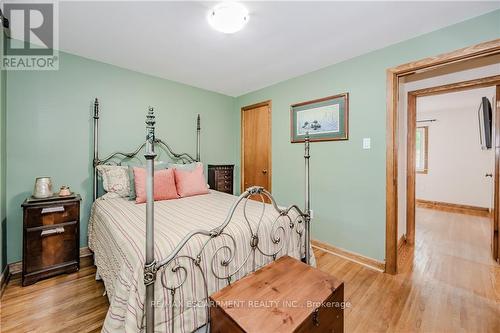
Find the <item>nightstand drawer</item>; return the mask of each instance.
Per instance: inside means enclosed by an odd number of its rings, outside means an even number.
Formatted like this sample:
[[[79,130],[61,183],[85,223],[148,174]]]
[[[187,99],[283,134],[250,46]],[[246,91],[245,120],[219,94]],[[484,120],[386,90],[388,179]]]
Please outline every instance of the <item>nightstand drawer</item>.
[[[54,266],[71,262],[77,262],[79,255],[75,246],[76,238],[78,234],[77,229],[79,224],[75,221],[56,225],[25,229],[26,244],[29,255],[25,257],[23,269],[25,273],[30,273],[49,268]]]
[[[26,208],[25,217],[25,226],[29,228],[43,226],[53,225],[68,222],[74,221],[78,220],[79,216],[79,203],[72,202],[70,203],[62,203],[54,205],[48,206],[43,206]]]
[[[229,187],[232,189],[232,181],[230,180],[221,180],[223,181],[218,181],[217,184],[217,189],[220,189],[224,188]]]
[[[216,176],[223,176],[221,177],[228,175],[226,176],[231,176],[232,174],[232,170],[230,169],[216,169],[215,172],[216,172]]]
[[[220,172],[220,171],[216,173],[216,176],[217,180],[231,180],[233,179],[232,172],[228,171]]]
[[[227,193],[232,194],[233,190],[233,188],[232,184],[223,184],[225,185],[220,185],[217,187],[217,191],[223,192]]]

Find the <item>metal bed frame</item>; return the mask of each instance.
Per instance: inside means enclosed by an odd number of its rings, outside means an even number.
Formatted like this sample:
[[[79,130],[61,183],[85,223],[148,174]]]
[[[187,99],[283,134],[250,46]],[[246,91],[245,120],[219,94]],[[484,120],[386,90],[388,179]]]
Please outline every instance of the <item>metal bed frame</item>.
[[[310,231],[310,174],[309,170],[310,150],[309,136],[306,134],[304,149],[305,175],[305,207],[303,211],[296,205],[292,205],[286,208],[280,208],[271,194],[261,186],[251,186],[235,200],[220,226],[210,230],[194,230],[185,236],[168,257],[158,260],[154,256],[154,160],[157,155],[155,151],[156,145],[165,149],[172,159],[185,163],[190,163],[200,161],[200,115],[197,116],[196,127],[196,159],[187,153],[175,153],[169,145],[155,136],[155,122],[154,108],[149,107],[146,119],[146,140],[135,150],[129,153],[116,152],[102,159],[99,158],[99,103],[96,97],[94,104],[93,129],[93,200],[97,200],[98,190],[98,176],[96,166],[104,164],[113,164],[113,160],[117,158],[134,158],[145,147],[146,170],[147,174],[146,181],[146,255],[144,267],[144,282],[146,290],[143,324],[146,333],[153,333],[155,321],[154,316],[154,307],[155,303],[154,286],[158,273],[163,287],[169,290],[172,298],[172,310],[177,290],[182,287],[187,280],[188,270],[181,260],[185,260],[195,267],[203,278],[205,299],[208,303],[207,274],[212,273],[218,280],[226,280],[229,285],[233,277],[252,259],[252,271],[256,271],[255,256],[258,253],[273,260],[282,255],[289,237],[299,237],[299,244],[304,244],[304,255],[301,260],[310,265],[311,256]],[[243,215],[250,234],[250,252],[244,255],[244,262],[235,262],[236,244],[235,237],[225,230],[239,205],[243,207]],[[278,214],[271,227],[270,240],[276,247],[271,250],[262,248],[260,241],[259,229],[263,221],[265,206],[272,207]],[[226,237],[230,244],[220,245],[214,253],[210,261],[211,272],[204,272],[201,266],[202,255],[204,250],[211,241],[220,237]],[[253,228],[246,213],[246,209],[248,200],[257,197],[262,204],[262,213],[257,223],[257,228]],[[180,252],[188,242],[195,237],[200,237],[204,239],[201,248],[196,256],[190,256]],[[207,302],[206,309],[206,331],[209,332],[209,306]],[[174,311],[170,311],[171,332],[174,332]],[[222,274],[215,267],[221,267],[226,269],[226,273]],[[294,219],[291,215],[292,211],[297,215]],[[272,204],[266,204],[266,199]]]

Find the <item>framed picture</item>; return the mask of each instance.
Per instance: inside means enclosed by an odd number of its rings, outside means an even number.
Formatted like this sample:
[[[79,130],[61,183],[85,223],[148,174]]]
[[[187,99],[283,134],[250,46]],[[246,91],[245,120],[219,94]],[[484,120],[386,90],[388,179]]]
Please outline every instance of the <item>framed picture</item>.
[[[348,140],[348,93],[337,95],[310,101],[295,104],[291,106],[290,112],[291,142],[296,143],[304,142],[305,137],[308,133],[311,141],[323,141]]]

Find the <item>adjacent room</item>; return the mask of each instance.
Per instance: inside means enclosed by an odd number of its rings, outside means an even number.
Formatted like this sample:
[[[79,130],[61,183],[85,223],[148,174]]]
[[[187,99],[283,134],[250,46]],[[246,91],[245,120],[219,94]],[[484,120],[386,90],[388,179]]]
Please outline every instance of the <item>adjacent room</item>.
[[[500,3],[496,1],[319,1],[137,1],[7,0],[0,3],[1,38],[0,85],[0,332],[216,333],[257,332],[500,332]]]
[[[493,179],[495,167],[495,154],[490,140],[491,122],[491,105],[495,104],[496,96],[496,86],[479,88],[420,97],[416,101],[415,154],[415,166],[416,200],[413,204],[416,208],[414,230],[407,230],[407,234],[414,234],[413,247],[414,255],[403,259],[407,261],[402,264],[401,271],[409,270],[418,271],[426,275],[432,275],[453,288],[475,290],[475,297],[496,301],[495,291],[489,288],[484,282],[492,278],[491,271],[496,265],[494,258],[497,250],[493,241],[495,236],[494,221],[494,197],[495,185]]]

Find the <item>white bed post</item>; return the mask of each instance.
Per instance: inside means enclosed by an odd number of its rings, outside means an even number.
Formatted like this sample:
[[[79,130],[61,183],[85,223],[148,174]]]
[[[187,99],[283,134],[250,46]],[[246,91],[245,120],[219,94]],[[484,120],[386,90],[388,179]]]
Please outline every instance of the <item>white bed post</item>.
[[[197,135],[196,152],[196,158],[197,162],[200,162],[200,135],[201,127],[200,114],[198,114],[197,117]]]
[[[147,197],[146,206],[146,257],[144,269],[144,283],[146,287],[146,295],[144,307],[146,316],[146,333],[154,333],[154,284],[156,277],[156,264],[154,256],[154,170],[154,161],[156,154],[154,150],[155,132],[155,121],[154,110],[151,106],[149,108],[146,120],[147,130],[145,154],[147,175],[146,180],[146,193]]]
[[[305,220],[305,255],[306,263],[310,265],[310,260],[311,256],[310,251],[311,242],[310,233],[310,223],[311,219],[310,214],[310,172],[309,168],[310,152],[310,142],[309,135],[307,132],[305,139],[304,153],[305,167],[305,215],[306,213]]]
[[[99,116],[99,103],[97,98],[95,98],[94,105],[93,128],[93,201],[97,200],[97,190],[98,192],[97,179],[98,177],[96,168],[99,162],[98,142],[99,140],[98,134]]]

